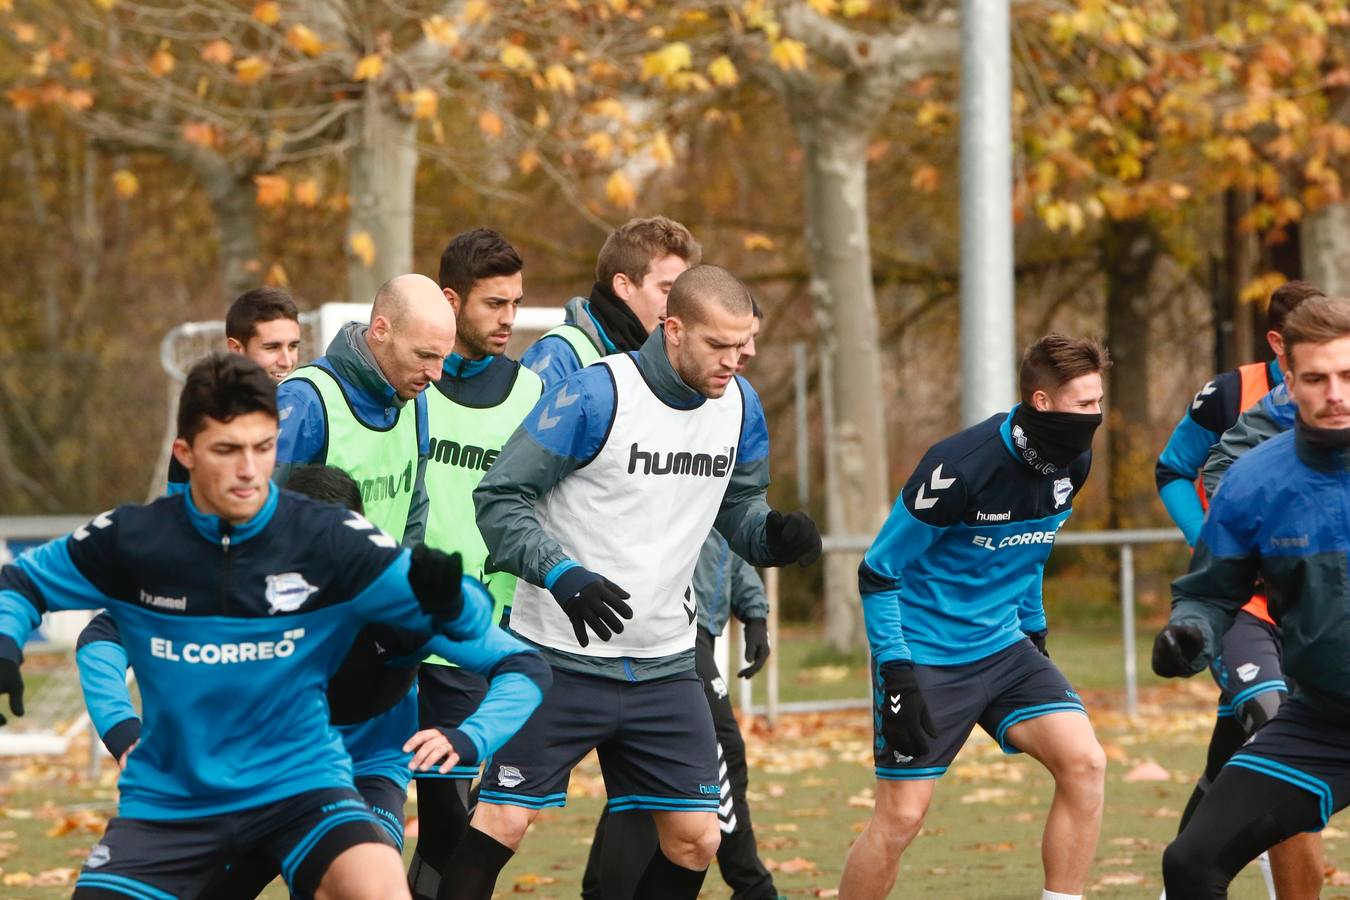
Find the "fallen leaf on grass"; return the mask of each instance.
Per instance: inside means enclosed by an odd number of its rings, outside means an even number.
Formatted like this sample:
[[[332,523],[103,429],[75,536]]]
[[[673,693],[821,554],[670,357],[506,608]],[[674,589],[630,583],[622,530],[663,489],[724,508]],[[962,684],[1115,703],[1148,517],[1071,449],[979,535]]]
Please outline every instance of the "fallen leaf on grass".
[[[1330,869],[1326,874],[1326,883],[1333,886],[1350,886],[1350,872],[1334,869]]]
[[[1105,875],[1098,881],[1094,888],[1110,886],[1134,886],[1146,884],[1147,879],[1143,874],[1131,872],[1124,872]]]
[[[772,827],[775,832],[795,832],[799,831],[800,827],[797,823],[775,823]]]
[[[960,802],[964,804],[989,803],[1008,802],[1014,793],[1006,788],[978,788],[961,797]]]
[[[814,891],[814,896],[818,898],[835,898],[839,896],[839,890],[836,888],[821,888]]]
[[[526,873],[514,878],[513,893],[533,893],[537,887],[555,884],[557,879],[550,876],[544,876],[533,873]]]
[[[979,852],[1010,852],[1016,849],[1015,844],[1009,841],[1001,841],[1003,842],[981,843],[974,844],[974,849]]]
[[[78,871],[74,868],[64,867],[45,870],[38,874],[32,883],[36,886],[62,886],[72,884]]]
[[[770,871],[777,871],[786,874],[796,874],[814,872],[818,868],[814,862],[803,857],[795,857],[781,862],[771,859],[764,859],[764,866]]]
[[[5,886],[28,886],[32,885],[34,880],[32,875],[27,872],[4,873],[2,881]]]
[[[88,810],[79,810],[72,813],[67,813],[60,815],[46,832],[46,836],[54,838],[62,837],[73,832],[81,831],[92,834],[102,834],[108,824],[106,819]]]
[[[1171,773],[1166,769],[1152,760],[1140,764],[1128,772],[1124,777],[1125,782],[1153,782],[1170,781]]]
[[[874,807],[874,799],[873,790],[869,788],[861,792],[850,797],[847,802],[848,806],[856,808],[871,809]]]

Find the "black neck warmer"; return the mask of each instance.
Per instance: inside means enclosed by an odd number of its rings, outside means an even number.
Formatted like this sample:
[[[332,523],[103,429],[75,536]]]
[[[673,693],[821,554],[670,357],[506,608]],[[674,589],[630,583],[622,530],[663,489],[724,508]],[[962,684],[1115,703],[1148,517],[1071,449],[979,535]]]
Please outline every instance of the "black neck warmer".
[[[1306,424],[1300,416],[1296,420],[1296,428],[1303,441],[1311,447],[1318,450],[1331,451],[1337,451],[1350,448],[1350,428],[1333,429],[1316,427]]]
[[[614,294],[610,288],[597,282],[593,287],[588,299],[590,312],[595,317],[618,352],[637,351],[647,339],[648,333],[636,315],[629,306]]]
[[[1093,435],[1104,419],[1101,413],[1089,414],[1039,411],[1026,404],[1020,404],[1014,413],[1011,422],[1012,436],[1016,451],[1029,466],[1047,475],[1066,466],[1091,448]]]

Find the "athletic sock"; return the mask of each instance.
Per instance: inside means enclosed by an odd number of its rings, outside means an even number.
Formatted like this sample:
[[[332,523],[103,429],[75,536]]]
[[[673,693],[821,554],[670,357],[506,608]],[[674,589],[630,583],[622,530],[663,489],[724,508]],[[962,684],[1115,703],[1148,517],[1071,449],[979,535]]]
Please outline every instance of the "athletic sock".
[[[1082,900],[1082,894],[1071,894],[1056,892],[1048,890],[1043,890],[1042,900]]]
[[[443,871],[437,900],[491,900],[497,878],[501,871],[514,855],[514,851],[483,832],[470,826]]]
[[[686,868],[673,862],[658,848],[637,885],[634,896],[643,900],[696,900],[706,875],[707,869],[697,871]]]

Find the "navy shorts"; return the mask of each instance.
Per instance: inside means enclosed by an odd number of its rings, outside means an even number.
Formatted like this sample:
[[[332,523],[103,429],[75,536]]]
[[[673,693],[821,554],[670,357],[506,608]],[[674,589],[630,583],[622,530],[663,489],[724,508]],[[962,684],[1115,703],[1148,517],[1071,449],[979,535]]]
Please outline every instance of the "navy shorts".
[[[1007,740],[1007,730],[1016,724],[1045,715],[1062,712],[1087,713],[1079,697],[1056,666],[1025,639],[980,661],[956,666],[914,665],[916,678],[937,734],[927,754],[917,757],[906,757],[886,744],[881,732],[881,707],[884,695],[877,666],[873,666],[874,690],[874,759],[877,778],[889,780],[934,780],[943,775],[976,724],[997,741],[1007,754],[1021,752]]]
[[[367,843],[393,844],[389,832],[358,793],[344,789],[327,789],[307,792],[255,808],[197,819],[152,820],[117,817],[111,820],[98,844],[90,851],[75,885],[138,898],[196,897],[227,863],[243,856],[262,854],[274,859],[293,894],[303,897],[312,896],[332,861],[348,848]]]
[[[1261,695],[1287,693],[1288,687],[1282,671],[1282,642],[1279,628],[1245,611],[1239,611],[1229,629],[1222,638],[1220,651],[1211,664],[1211,673],[1221,692],[1218,711],[1219,717],[1234,716],[1248,733],[1253,733],[1256,722],[1243,708],[1249,701]]]
[[[1321,699],[1303,692],[1295,692],[1282,703],[1275,716],[1227,762],[1227,766],[1238,766],[1281,780],[1310,792],[1318,799],[1323,827],[1333,814],[1350,804],[1350,710],[1344,705]]]
[[[405,817],[404,812],[407,796],[407,789],[395,781],[385,776],[373,775],[369,776],[357,776],[355,780],[356,788],[399,851],[403,851]]]
[[[488,689],[487,678],[456,666],[425,663],[419,667],[418,682],[418,705],[419,727],[423,729],[431,728],[450,729],[457,728],[475,712],[485,697]],[[436,769],[413,772],[415,779],[446,779],[473,780],[478,776],[479,766],[457,766],[444,775]]]
[[[592,749],[597,749],[611,812],[634,809],[717,812],[720,794],[714,726],[701,680],[691,671],[649,681],[631,682],[587,675],[554,668],[552,687],[528,722],[486,763],[478,802],[538,809],[564,806],[571,770]]]

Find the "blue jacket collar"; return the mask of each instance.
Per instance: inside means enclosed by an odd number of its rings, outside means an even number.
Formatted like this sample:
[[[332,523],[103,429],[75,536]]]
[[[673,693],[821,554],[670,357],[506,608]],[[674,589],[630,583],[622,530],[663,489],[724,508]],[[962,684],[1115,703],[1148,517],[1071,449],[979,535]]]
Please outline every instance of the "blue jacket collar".
[[[348,384],[378,403],[383,408],[401,408],[407,402],[398,397],[394,388],[385,377],[369,348],[366,338],[369,326],[356,322],[349,322],[343,327],[326,348],[324,357],[332,371]]]
[[[222,535],[228,533],[235,544],[245,541],[261,532],[269,523],[275,512],[278,503],[279,491],[275,484],[269,481],[267,498],[258,513],[251,519],[237,526],[230,526],[219,517],[201,512],[195,505],[190,486],[183,494],[189,519],[194,528],[205,538],[214,543],[219,542]]]
[[[483,373],[492,363],[495,357],[489,355],[477,360],[470,360],[456,353],[452,352],[443,365],[443,373],[447,376],[454,378],[467,379]]]

